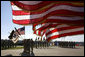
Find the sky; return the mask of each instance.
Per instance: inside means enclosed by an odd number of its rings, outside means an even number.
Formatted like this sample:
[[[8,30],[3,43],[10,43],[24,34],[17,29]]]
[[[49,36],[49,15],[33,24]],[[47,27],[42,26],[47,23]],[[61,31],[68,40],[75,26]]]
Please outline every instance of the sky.
[[[1,39],[8,39],[8,35],[9,36],[11,31],[14,30],[14,27],[18,28],[16,29],[23,27],[22,25],[14,24],[12,21],[12,10],[11,6],[10,1],[1,1]],[[27,39],[31,39],[32,38],[33,40],[37,39],[35,38],[40,36],[38,36],[34,34],[33,35],[32,25],[28,25],[26,26],[25,27],[25,35],[23,35],[19,38],[20,40]],[[84,42],[84,34],[80,35],[78,35],[70,36],[63,37],[56,39],[53,40],[53,41],[57,41],[55,40],[60,41],[71,41]]]

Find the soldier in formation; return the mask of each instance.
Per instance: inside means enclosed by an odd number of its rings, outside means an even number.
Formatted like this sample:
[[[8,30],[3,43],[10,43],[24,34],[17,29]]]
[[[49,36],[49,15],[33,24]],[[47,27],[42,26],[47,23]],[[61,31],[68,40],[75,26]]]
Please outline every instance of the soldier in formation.
[[[30,43],[31,52],[33,52],[34,42],[31,38]]]
[[[10,40],[1,40],[1,48],[3,49],[14,48],[15,44]]]
[[[59,47],[70,48],[75,48],[75,42],[71,42],[65,41],[58,41],[58,45]]]
[[[49,47],[49,42],[45,41],[35,41],[35,47],[38,48],[45,48]]]

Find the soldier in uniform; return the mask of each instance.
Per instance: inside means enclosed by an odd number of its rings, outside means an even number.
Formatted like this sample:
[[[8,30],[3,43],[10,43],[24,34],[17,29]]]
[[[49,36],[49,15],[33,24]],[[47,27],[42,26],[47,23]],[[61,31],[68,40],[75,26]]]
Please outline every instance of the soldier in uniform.
[[[65,43],[65,48],[67,48],[67,40]]]
[[[4,40],[1,41],[2,49],[4,49],[4,44],[3,46]]]
[[[47,42],[47,47],[49,47],[49,42]]]
[[[67,46],[69,49],[69,40]]]
[[[73,48],[75,48],[75,42],[73,42]]]
[[[41,48],[43,48],[43,41],[41,41]]]
[[[69,48],[71,48],[71,42],[69,40]]]
[[[44,41],[42,41],[42,46],[44,49]]]
[[[73,48],[73,42],[71,40],[71,48]]]
[[[68,40],[66,43],[66,47],[68,48]]]
[[[6,41],[4,40],[3,46],[4,44],[4,49],[6,49]]]
[[[40,44],[40,49],[42,46],[42,42],[40,41],[39,40]]]
[[[59,45],[60,48],[60,41],[58,41]]]
[[[44,41],[44,48],[46,48],[46,41]]]
[[[63,47],[63,40],[61,43],[61,47]]]
[[[35,41],[35,46],[37,49],[37,41]]]
[[[34,42],[31,38],[30,42],[31,46],[30,44],[31,52],[33,52]]]
[[[39,48],[39,41],[37,41],[37,48]]]
[[[48,42],[46,40],[46,47],[48,47]]]
[[[60,40],[60,46],[61,48],[62,43]]]
[[[71,48],[73,48],[73,42],[71,42]]]
[[[26,55],[30,55],[30,39],[24,39],[24,52]]]
[[[70,48],[70,42],[68,42],[68,48]]]
[[[65,42],[63,40],[63,47],[65,47]]]
[[[38,45],[37,39],[36,37],[35,44],[36,49],[37,47],[37,43]]]
[[[37,45],[38,49],[40,46],[40,42],[38,37]]]

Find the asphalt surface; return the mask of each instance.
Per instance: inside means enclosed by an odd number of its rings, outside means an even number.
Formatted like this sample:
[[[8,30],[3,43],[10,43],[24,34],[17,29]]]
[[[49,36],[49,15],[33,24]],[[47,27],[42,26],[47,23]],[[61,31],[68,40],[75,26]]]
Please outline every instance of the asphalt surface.
[[[84,56],[84,46],[79,46],[75,48],[63,48],[55,46],[47,48],[40,48],[38,49],[34,48],[33,53],[32,52],[31,56]],[[23,51],[23,49],[13,49],[15,50],[11,49],[9,50],[1,50],[1,56],[21,56],[21,54]]]

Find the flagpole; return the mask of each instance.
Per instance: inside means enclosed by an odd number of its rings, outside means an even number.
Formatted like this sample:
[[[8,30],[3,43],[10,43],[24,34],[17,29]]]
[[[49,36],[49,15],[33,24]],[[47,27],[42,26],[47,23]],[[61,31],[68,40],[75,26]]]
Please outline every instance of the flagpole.
[[[17,31],[17,29],[15,28],[16,31],[18,32],[19,35],[20,35],[19,37],[22,38],[23,41],[23,38],[20,33]],[[21,36],[21,37],[20,36]]]

